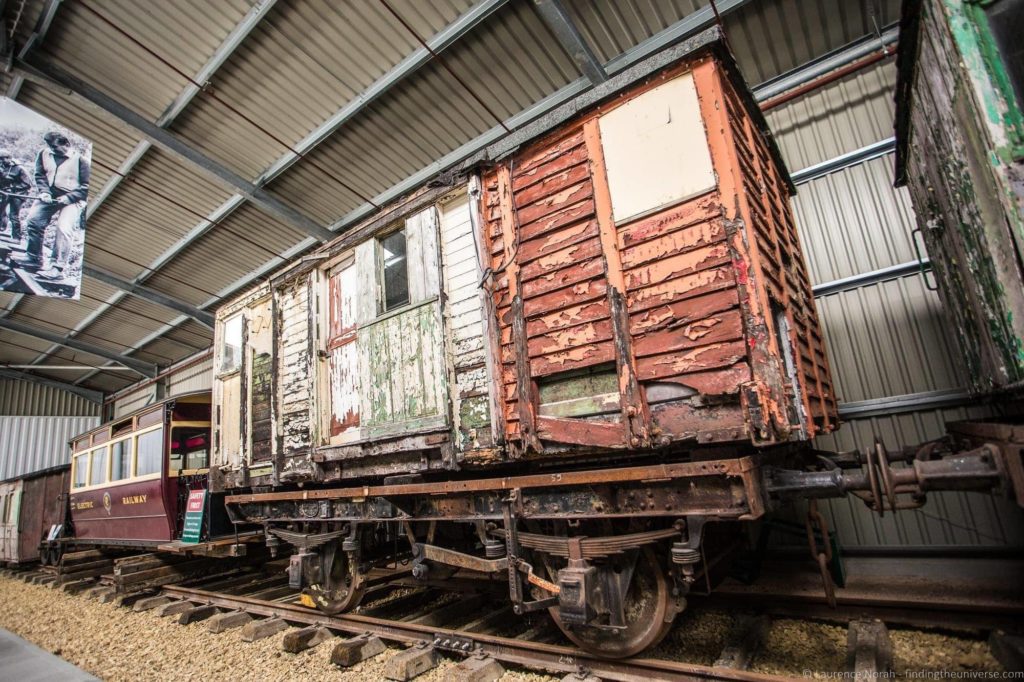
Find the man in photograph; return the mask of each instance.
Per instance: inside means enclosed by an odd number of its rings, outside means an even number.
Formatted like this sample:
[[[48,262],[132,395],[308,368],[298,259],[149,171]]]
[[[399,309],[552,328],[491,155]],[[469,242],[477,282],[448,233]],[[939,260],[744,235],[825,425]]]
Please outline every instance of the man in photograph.
[[[35,185],[38,195],[29,213],[26,224],[28,242],[24,257],[15,257],[20,267],[28,271],[38,271],[43,265],[42,249],[45,232],[51,220],[57,216],[57,231],[50,268],[37,276],[49,279],[61,279],[67,266],[75,232],[79,225],[86,206],[90,169],[89,163],[79,152],[72,148],[66,136],[58,132],[48,132],[42,137],[47,146],[37,154],[35,165]]]
[[[27,172],[13,157],[10,151],[6,149],[0,149],[0,227],[5,223],[11,227],[10,239],[20,242],[21,238],[21,226],[20,213],[22,205],[26,199],[32,186],[31,180]]]

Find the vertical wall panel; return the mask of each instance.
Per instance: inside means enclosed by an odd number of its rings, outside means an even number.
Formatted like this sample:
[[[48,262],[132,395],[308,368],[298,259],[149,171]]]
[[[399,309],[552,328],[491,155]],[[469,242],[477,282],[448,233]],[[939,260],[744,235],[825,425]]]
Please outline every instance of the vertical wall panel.
[[[171,396],[198,391],[210,390],[212,385],[212,372],[213,362],[211,357],[191,367],[184,369],[169,376],[166,381],[167,385],[167,395]]]
[[[828,347],[841,411],[843,404],[963,388],[966,378],[937,295],[926,288],[924,276],[918,273],[850,287],[816,299]],[[802,184],[794,201],[799,230],[814,284],[822,284],[917,260],[910,232],[917,223],[906,191],[892,189],[894,157],[890,154]],[[956,546],[993,547],[1024,547],[1024,511],[995,495],[953,492],[929,495],[929,504],[921,510],[892,513],[880,519],[855,497],[827,502],[830,522],[844,547],[941,547],[953,552]],[[894,71],[891,59],[769,112],[769,120],[792,172],[889,138],[892,134]],[[987,408],[979,406],[938,409],[924,406],[897,414],[850,418],[835,435],[818,438],[820,448],[841,450],[869,448],[877,435],[891,450],[941,437],[947,421],[988,416]],[[782,512],[794,521],[802,521],[803,505]]]
[[[72,393],[55,388],[21,380],[0,378],[0,415],[21,416],[93,416],[100,414],[100,405]]]
[[[53,417],[41,416],[1,416],[0,421],[0,480],[35,472],[70,462],[70,451],[68,443],[72,438],[100,424],[98,416]]]

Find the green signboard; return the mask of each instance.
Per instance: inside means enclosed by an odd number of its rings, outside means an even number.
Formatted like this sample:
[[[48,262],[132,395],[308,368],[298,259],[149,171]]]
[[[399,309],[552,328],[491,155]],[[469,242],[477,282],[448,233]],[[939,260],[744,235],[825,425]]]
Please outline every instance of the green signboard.
[[[182,539],[183,543],[197,544],[200,540],[203,522],[203,517],[205,509],[206,489],[200,489],[191,491],[187,502]]]

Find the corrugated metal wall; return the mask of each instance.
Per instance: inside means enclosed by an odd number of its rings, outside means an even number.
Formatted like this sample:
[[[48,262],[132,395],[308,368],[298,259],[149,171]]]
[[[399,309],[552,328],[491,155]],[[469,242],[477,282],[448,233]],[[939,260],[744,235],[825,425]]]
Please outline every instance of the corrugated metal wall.
[[[183,368],[178,371],[173,371],[164,379],[166,390],[164,396],[169,397],[190,392],[211,389],[212,381],[212,356],[189,367],[191,360],[183,362]],[[141,408],[153,402],[156,398],[156,384],[149,383],[136,390],[130,391],[115,399],[114,406],[113,418],[117,418]]]
[[[46,416],[50,415],[87,416],[100,415],[100,405],[75,394],[52,387],[15,379],[0,378],[0,415],[13,416]]]
[[[946,421],[987,416],[983,407],[965,407],[961,390],[966,382],[936,294],[926,287],[925,275],[908,266],[899,277],[863,279],[832,287],[817,299],[845,423],[837,434],[819,439],[821,448],[841,450],[870,447],[876,434],[892,449],[942,437]],[[907,192],[893,189],[892,153],[801,184],[793,205],[815,287],[916,261],[911,232],[916,223]],[[770,112],[768,117],[790,169],[795,172],[892,137],[894,64],[889,60]],[[931,546],[1024,547],[1024,512],[1008,501],[976,493],[947,493],[931,496],[924,510],[904,511],[880,519],[855,498],[833,501],[826,506],[844,547]],[[901,403],[900,413],[892,414],[894,403]]]
[[[167,378],[167,395],[171,396],[196,391],[211,390],[212,382],[212,356],[204,361],[175,373]]]
[[[69,440],[99,424],[99,416],[56,417],[36,416],[0,416],[0,481],[70,462]]]

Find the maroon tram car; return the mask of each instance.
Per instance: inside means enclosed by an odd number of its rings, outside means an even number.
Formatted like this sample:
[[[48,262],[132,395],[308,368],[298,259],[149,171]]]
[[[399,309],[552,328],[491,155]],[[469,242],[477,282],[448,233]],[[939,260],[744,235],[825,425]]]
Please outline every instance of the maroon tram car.
[[[151,548],[182,538],[186,505],[191,491],[207,489],[211,413],[211,397],[208,391],[176,396],[105,424],[74,439],[69,497],[69,519],[75,544]],[[202,534],[208,537],[224,525],[223,515],[216,512],[222,505],[208,504]]]

